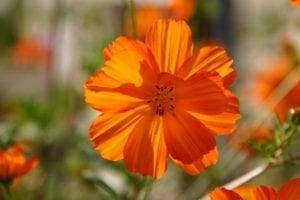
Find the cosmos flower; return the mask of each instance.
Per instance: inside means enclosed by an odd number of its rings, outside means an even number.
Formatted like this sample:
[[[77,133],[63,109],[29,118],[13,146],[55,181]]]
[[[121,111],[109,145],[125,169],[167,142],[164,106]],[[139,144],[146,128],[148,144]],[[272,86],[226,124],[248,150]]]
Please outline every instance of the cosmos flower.
[[[217,188],[213,190],[210,194],[210,199],[213,200],[243,200],[241,196],[235,192],[230,190],[228,190],[224,188]]]
[[[32,170],[38,165],[39,161],[38,157],[33,157],[28,160],[26,160],[24,153],[24,151],[21,145],[15,145],[6,150],[7,151],[0,149],[0,182],[10,182],[17,178],[18,178],[28,173]]]
[[[150,26],[157,20],[166,17],[166,11],[167,10],[162,7],[155,5],[141,5],[136,7],[135,15],[136,17],[136,31],[137,37],[142,39],[146,37],[145,36]],[[132,35],[132,30],[133,32],[132,25],[131,16],[127,16],[125,19],[124,26],[124,30],[127,36],[128,35]]]
[[[18,41],[12,49],[12,58],[13,62],[19,65],[24,66],[36,66],[45,65],[49,63],[51,54],[51,50],[46,44],[39,40],[35,38],[29,37],[23,37]]]
[[[300,5],[300,0],[291,0],[292,4],[295,5]]]
[[[300,178],[296,178],[286,183],[281,187],[279,189],[275,189],[269,186],[262,186],[264,185],[253,187],[246,187],[243,191],[239,190],[228,190],[224,188],[217,188],[210,193],[210,196],[211,200],[295,200],[299,198],[300,196]]]
[[[260,101],[261,101],[267,105],[274,100],[271,96],[292,70],[294,66],[293,61],[289,57],[283,56],[283,57],[273,60],[273,62],[269,65],[272,66],[261,72],[258,75],[254,85],[254,96],[258,97]],[[300,100],[299,96],[300,90],[300,80],[299,76],[292,82],[295,82],[294,86],[288,92],[275,107],[275,111],[277,115],[282,122],[286,120],[287,115],[289,109],[299,107],[300,105]],[[267,99],[271,102],[266,101]]]
[[[126,167],[130,171],[158,178],[164,174],[167,168],[168,158],[170,158],[184,170],[191,174],[197,174],[202,171],[208,166],[216,164],[217,158],[217,151],[214,135],[231,133],[236,127],[236,120],[240,117],[238,100],[234,94],[227,89],[235,80],[236,72],[231,66],[233,60],[228,57],[224,48],[217,46],[207,46],[200,48],[193,53],[193,46],[190,29],[184,21],[164,20],[159,20],[151,26],[147,34],[145,43],[125,37],[120,37],[104,50],[105,66],[89,78],[86,83],[85,101],[93,108],[102,112],[95,120],[89,130],[89,137],[93,141],[95,149],[99,151],[102,157],[109,160],[117,161],[123,159]]]
[[[188,21],[193,15],[196,10],[197,6],[197,0],[168,0],[169,8],[171,10],[171,14],[173,18],[178,19],[180,19]]]
[[[136,36],[140,39],[144,39],[147,32],[150,27],[153,23],[159,19],[166,18],[173,18],[179,20],[183,20],[187,21],[191,19],[196,10],[197,6],[197,0],[168,0],[165,6],[153,4],[137,5],[135,10],[136,26]],[[132,25],[131,16],[128,15],[125,19],[124,24],[124,30],[126,35],[132,35],[133,30]]]

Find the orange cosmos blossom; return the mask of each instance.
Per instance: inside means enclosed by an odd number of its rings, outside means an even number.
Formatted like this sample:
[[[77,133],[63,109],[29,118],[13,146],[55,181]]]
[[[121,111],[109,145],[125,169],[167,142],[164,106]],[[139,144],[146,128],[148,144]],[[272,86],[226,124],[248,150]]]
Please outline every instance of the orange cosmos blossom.
[[[161,177],[167,169],[167,161],[169,157],[184,170],[191,174],[198,174],[208,166],[215,164],[218,156],[214,136],[216,134],[229,134],[236,128],[236,120],[240,117],[238,99],[227,89],[234,81],[237,72],[231,68],[232,59],[228,57],[224,49],[217,46],[208,46],[198,49],[194,54],[190,28],[184,21],[164,20],[159,20],[151,26],[147,34],[145,43],[125,37],[120,37],[104,50],[105,66],[86,81],[85,101],[93,108],[102,112],[95,120],[89,130],[89,137],[93,141],[95,149],[99,151],[103,158],[115,161],[123,159],[128,170],[157,178]]]
[[[177,19],[190,20],[194,13],[195,13],[197,6],[197,0],[168,0],[168,3],[169,9],[171,12],[172,17],[176,18]]]
[[[23,37],[18,41],[12,49],[12,59],[14,63],[27,66],[28,65],[44,65],[49,63],[51,58],[51,49],[45,44],[42,41],[35,38],[29,37]]]
[[[145,5],[141,6],[137,6],[136,9],[135,13],[136,17],[136,31],[137,37],[141,39],[145,38],[145,36],[150,26],[157,20],[166,17],[166,11],[163,7],[152,5]],[[129,17],[125,18],[124,27],[126,35],[132,35],[132,31],[133,31],[132,25],[131,16],[127,16]]]
[[[1,150],[0,148],[0,182],[3,181],[5,182],[15,180],[13,179],[18,178],[28,173],[38,165],[39,161],[38,157],[33,157],[28,160],[26,160],[24,155],[24,151],[21,145],[15,145],[6,150]]]
[[[300,5],[300,0],[291,0],[292,4],[295,5]]]
[[[136,18],[136,34],[139,39],[144,39],[147,32],[150,27],[153,23],[159,19],[171,17],[180,20],[186,20],[186,21],[190,20],[194,13],[197,7],[197,0],[168,0],[167,4],[165,7],[157,5],[152,4],[140,5],[136,6],[135,14]],[[124,26],[124,30],[126,35],[132,35],[133,30],[132,25],[131,16],[128,15],[125,19]]]
[[[268,186],[263,186],[263,185],[255,187],[251,187],[247,186],[246,190],[240,191],[242,190],[229,190],[222,188],[217,188],[210,193],[210,196],[211,200],[295,200],[299,199],[300,195],[300,178],[296,178],[284,184],[281,188],[278,189],[278,190]]]
[[[275,60],[271,63],[272,68],[262,71],[258,76],[254,86],[255,90],[253,94],[260,98],[259,99],[263,101],[270,97],[272,94],[280,84],[293,69],[294,65],[292,60],[288,56],[284,56]],[[286,120],[287,115],[290,108],[300,107],[300,100],[299,96],[300,90],[300,78],[298,77],[295,85],[279,103],[275,106],[275,111],[279,118],[282,122]],[[269,102],[263,102],[268,105]],[[271,101],[274,99],[270,99]]]

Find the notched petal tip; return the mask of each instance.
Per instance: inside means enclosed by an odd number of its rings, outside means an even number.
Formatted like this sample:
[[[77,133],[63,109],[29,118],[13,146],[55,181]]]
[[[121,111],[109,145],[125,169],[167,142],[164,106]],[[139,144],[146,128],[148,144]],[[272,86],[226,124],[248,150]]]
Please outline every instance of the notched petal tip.
[[[171,113],[167,112],[163,118],[164,126],[164,136],[168,151],[173,158],[180,161],[184,164],[191,164],[196,161],[200,159],[217,145],[211,131],[204,126],[201,122],[186,112],[177,109],[176,112]]]
[[[192,55],[193,49],[192,34],[190,29],[186,22],[181,20],[165,19],[161,19],[152,24],[146,36],[145,44],[151,49],[158,64],[159,70],[161,72],[167,72],[173,75],[177,70],[184,62],[186,59]]]
[[[127,169],[132,172],[136,172],[144,176],[151,176],[156,179],[158,179],[164,175],[167,169],[167,162],[168,154],[164,140],[163,133],[162,121],[161,117],[156,116],[152,111],[146,113],[144,117],[135,127],[133,131],[130,135],[124,149],[124,162]]]
[[[234,82],[235,78],[235,73],[232,67],[233,61],[229,56],[226,51],[224,47],[213,45],[208,46],[200,47],[190,58],[186,60],[182,66],[175,74],[185,79],[200,71],[205,70],[212,72],[218,72],[222,78],[226,88],[230,86]]]
[[[177,160],[173,159],[173,160],[175,163],[177,165],[182,169],[189,174],[193,176],[197,175],[200,173],[205,171],[207,167],[212,166],[216,164],[218,160],[218,151],[216,146],[214,149],[209,152],[209,153],[204,155],[201,159],[197,160],[197,161],[190,164],[184,164],[181,162]]]
[[[143,114],[150,109],[146,106],[139,106],[139,107],[129,110],[125,112],[117,113],[107,112],[109,113],[103,113],[96,118],[92,124],[89,129],[89,138],[93,143],[96,150],[100,152],[101,156],[106,159],[115,161],[123,158],[123,150],[129,136],[140,119],[142,118]]]
[[[243,200],[243,198],[238,194],[233,191],[225,189],[226,188],[217,188],[213,190],[210,194],[210,196],[209,194],[211,200]]]
[[[20,173],[20,175],[23,175],[28,173],[39,165],[40,161],[39,157],[35,156],[36,157],[32,157],[27,161],[26,162],[23,167]]]

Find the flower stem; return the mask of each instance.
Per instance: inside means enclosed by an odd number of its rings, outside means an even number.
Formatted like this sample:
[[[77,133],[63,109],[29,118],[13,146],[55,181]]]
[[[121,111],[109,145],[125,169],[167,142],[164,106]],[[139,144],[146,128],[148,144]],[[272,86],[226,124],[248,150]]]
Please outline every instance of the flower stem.
[[[261,175],[269,169],[272,168],[280,166],[284,164],[293,162],[299,160],[300,160],[300,155],[296,155],[296,156],[291,157],[282,161],[278,161],[273,163],[272,162],[268,163],[264,163],[260,165],[252,170],[228,183],[219,187],[225,188],[231,190],[246,183],[255,178]],[[207,194],[201,198],[199,199],[202,200],[209,200],[209,194]]]
[[[135,38],[136,38],[137,34],[136,29],[136,17],[135,8],[135,4],[134,0],[129,0],[130,12],[131,17],[132,31],[132,37]]]
[[[271,165],[266,163],[263,163],[249,172],[228,183],[221,187],[227,188],[225,189],[230,189],[230,190],[235,188],[251,180],[265,172]]]
[[[11,192],[10,191],[10,183],[8,182],[2,182],[2,183],[4,190],[4,194],[3,192],[4,198],[6,200],[12,200]]]
[[[150,181],[149,179],[145,186],[145,191],[143,200],[149,200],[150,199],[150,195],[151,191],[154,181],[152,178]]]

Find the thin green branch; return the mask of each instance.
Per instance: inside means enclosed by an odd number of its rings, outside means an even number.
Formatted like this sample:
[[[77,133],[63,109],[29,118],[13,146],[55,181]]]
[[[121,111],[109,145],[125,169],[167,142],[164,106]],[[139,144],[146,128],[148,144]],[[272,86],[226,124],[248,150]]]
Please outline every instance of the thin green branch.
[[[12,182],[8,181],[3,181],[5,182],[1,182],[4,190],[3,189],[4,194],[3,192],[4,198],[6,200],[12,200],[12,197],[10,189],[10,183]],[[1,194],[0,197],[1,199]]]

